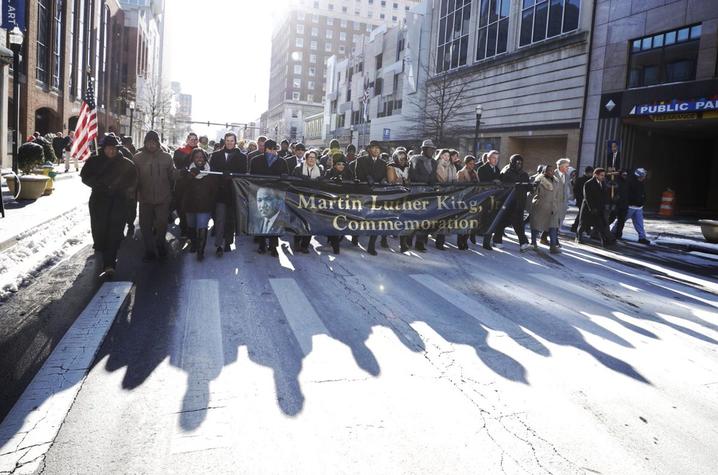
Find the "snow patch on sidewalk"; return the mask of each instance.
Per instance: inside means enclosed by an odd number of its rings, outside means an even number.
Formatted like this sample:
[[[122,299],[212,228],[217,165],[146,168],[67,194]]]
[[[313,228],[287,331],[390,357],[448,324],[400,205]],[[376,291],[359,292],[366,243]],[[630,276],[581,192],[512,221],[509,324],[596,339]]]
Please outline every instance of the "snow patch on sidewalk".
[[[73,255],[92,240],[89,225],[89,212],[87,206],[79,206],[31,230],[25,231],[16,237],[17,242],[0,253],[0,301],[4,301],[23,286],[27,284],[42,271],[68,257]]]

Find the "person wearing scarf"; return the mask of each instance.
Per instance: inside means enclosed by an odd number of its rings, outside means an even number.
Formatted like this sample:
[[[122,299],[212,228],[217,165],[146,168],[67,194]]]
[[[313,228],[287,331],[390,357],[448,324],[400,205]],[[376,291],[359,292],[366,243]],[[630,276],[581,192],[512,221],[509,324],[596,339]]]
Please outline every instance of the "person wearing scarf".
[[[197,260],[203,260],[206,246],[209,220],[215,208],[219,191],[219,181],[217,175],[209,175],[210,166],[207,162],[207,155],[200,147],[191,151],[190,158],[191,162],[186,173],[179,184],[182,188],[183,207],[186,211],[187,221],[191,239],[190,252],[197,252]]]
[[[323,176],[323,168],[321,164],[317,163],[318,155],[318,150],[310,150],[305,153],[303,161],[295,166],[292,172],[293,176],[302,178],[308,180],[317,180]],[[312,237],[307,235],[303,236],[294,236],[294,248],[300,252],[306,254],[310,252],[308,248]]]
[[[450,150],[446,149],[442,149],[438,153],[436,173],[437,182],[441,184],[449,184],[457,182],[458,177],[458,173],[455,167],[451,162],[450,157]],[[445,250],[445,234],[436,234],[435,247],[440,250]]]
[[[457,175],[457,181],[460,183],[478,183],[478,175],[475,169],[476,167],[476,159],[473,155],[468,155],[463,159],[464,166],[459,171]],[[460,234],[457,239],[457,246],[459,250],[469,250],[468,241],[470,237],[472,241],[475,245],[475,235],[476,231],[473,231],[469,234]]]

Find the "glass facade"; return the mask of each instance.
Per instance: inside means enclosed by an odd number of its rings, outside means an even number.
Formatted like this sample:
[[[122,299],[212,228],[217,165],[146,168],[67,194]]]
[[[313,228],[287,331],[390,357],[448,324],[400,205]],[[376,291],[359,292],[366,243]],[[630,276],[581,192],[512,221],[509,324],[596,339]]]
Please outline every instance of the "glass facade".
[[[439,23],[439,31],[436,54],[436,73],[442,72],[466,65],[467,61],[469,34],[469,26],[471,15],[471,0],[441,0]]]
[[[581,0],[522,0],[521,23],[519,45],[524,46],[576,30],[578,26]]]
[[[509,17],[511,0],[480,0],[479,15],[479,20],[477,36],[476,60],[480,60],[494,56],[503,53],[507,52]]]
[[[700,39],[703,27],[699,24],[680,28],[662,33],[636,39],[630,42],[630,49],[629,68],[627,84],[629,88],[643,87],[667,83],[690,81],[695,79]]]

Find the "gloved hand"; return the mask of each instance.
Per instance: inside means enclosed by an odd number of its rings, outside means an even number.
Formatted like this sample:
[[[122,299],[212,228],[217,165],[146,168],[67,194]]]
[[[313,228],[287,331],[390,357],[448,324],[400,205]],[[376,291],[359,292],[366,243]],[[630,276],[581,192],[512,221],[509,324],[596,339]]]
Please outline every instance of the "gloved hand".
[[[200,170],[197,168],[195,167],[191,169],[190,168],[189,172],[194,178],[200,174]]]

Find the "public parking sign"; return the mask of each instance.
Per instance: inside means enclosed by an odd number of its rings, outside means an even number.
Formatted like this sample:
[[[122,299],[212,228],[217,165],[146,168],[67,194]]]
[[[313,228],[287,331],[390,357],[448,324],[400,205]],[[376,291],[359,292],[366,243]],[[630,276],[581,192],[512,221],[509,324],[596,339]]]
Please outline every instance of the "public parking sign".
[[[2,27],[7,30],[11,30],[17,26],[22,31],[26,31],[25,0],[2,0]]]

